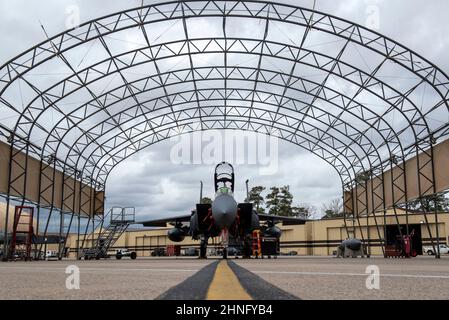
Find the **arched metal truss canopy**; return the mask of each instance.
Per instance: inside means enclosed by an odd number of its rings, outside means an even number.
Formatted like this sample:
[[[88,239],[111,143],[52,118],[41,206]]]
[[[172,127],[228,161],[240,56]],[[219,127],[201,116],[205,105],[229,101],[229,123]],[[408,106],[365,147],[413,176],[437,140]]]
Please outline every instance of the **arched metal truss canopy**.
[[[362,26],[325,13],[288,5],[257,1],[180,1],[145,6],[124,11],[94,20],[50,38],[9,61],[0,68],[0,132],[10,156],[3,166],[8,173],[0,189],[10,199],[34,202],[39,208],[90,216],[102,212],[105,183],[110,172],[119,163],[140,150],[172,136],[201,130],[220,129],[248,130],[276,136],[312,152],[333,166],[340,175],[345,196],[345,210],[354,220],[406,204],[411,198],[418,199],[436,193],[433,146],[446,139],[449,129],[449,78],[444,72],[423,57],[393,40]],[[417,186],[412,196],[407,190],[407,170],[415,173]]]

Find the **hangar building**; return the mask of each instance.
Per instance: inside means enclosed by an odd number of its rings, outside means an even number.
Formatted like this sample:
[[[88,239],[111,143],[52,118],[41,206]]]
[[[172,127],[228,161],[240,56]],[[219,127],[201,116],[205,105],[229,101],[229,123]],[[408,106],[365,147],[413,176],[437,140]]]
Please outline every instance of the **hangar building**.
[[[345,226],[343,218],[315,220],[308,221],[303,225],[293,225],[285,226],[279,225],[283,232],[280,241],[281,253],[288,253],[295,250],[298,255],[311,255],[324,256],[334,254],[338,246],[345,238],[352,237],[371,240],[365,242],[366,250],[370,255],[383,255],[383,241],[378,239],[386,239],[386,244],[393,245],[401,227],[401,233],[406,234],[407,220],[410,234],[414,229],[413,246],[419,254],[427,254],[422,251],[422,246],[432,246],[432,240],[428,234],[436,235],[436,226],[434,215],[428,215],[428,226],[425,222],[426,218],[424,214],[410,214],[406,217],[405,212],[398,212],[397,219],[393,212],[388,212],[384,215],[359,219],[360,227],[357,220],[351,221]],[[149,256],[157,248],[165,248],[170,245],[180,245],[182,251],[188,248],[199,247],[199,241],[195,241],[187,237],[182,242],[176,243],[169,240],[166,233],[172,226],[162,228],[146,229],[130,229],[122,234],[112,249],[119,249],[126,248],[137,252],[138,256]],[[449,244],[449,213],[438,213],[438,220],[439,235],[441,244]],[[70,249],[70,255],[74,257],[76,253],[74,249],[78,240],[76,235],[71,235],[67,242]],[[84,241],[84,246],[80,243],[80,247],[91,247],[92,239],[96,239],[95,235],[89,234],[84,237],[80,237],[80,241]],[[219,239],[209,239],[209,246],[211,250],[219,243]],[[432,238],[435,245],[436,245],[436,238]]]

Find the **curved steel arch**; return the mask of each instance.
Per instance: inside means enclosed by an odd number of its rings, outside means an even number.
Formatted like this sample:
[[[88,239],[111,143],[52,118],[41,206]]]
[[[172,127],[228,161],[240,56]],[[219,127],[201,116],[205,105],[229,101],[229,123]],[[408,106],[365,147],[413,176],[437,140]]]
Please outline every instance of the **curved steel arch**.
[[[447,97],[448,85],[446,75],[434,65],[411,50],[402,46],[398,43],[378,33],[346,20],[327,14],[299,7],[260,1],[235,1],[233,6],[229,5],[226,10],[226,1],[178,1],[135,8],[88,22],[75,29],[64,32],[49,39],[32,48],[3,65],[1,69],[2,73],[1,79],[2,86],[1,94],[12,81],[20,77],[29,70],[51,58],[61,54],[79,44],[122,30],[151,23],[173,19],[183,19],[193,17],[244,17],[286,22],[299,25],[333,34],[368,47],[375,51],[387,56],[399,64],[413,71],[420,64],[426,64],[415,70],[417,74],[432,69],[435,74],[430,83],[441,84],[441,97]],[[241,4],[246,10],[234,13],[235,8]],[[159,10],[164,7],[171,10],[170,14],[164,14]],[[195,11],[191,9],[189,5],[194,4],[201,7]],[[251,9],[247,7],[246,3],[254,4],[259,7]],[[132,21],[129,25],[121,26],[128,19]],[[157,15],[159,19],[151,20],[153,14]],[[147,10],[143,18],[141,10]],[[94,36],[92,30],[98,31]],[[443,102],[447,105],[447,98]],[[205,13],[212,11],[217,13]],[[71,41],[75,44],[67,43]],[[187,15],[185,8],[188,9]],[[73,33],[79,30],[77,34]],[[280,12],[284,12],[283,16]]]
[[[334,75],[340,77],[365,90],[380,99],[387,101],[389,105],[400,113],[414,130],[414,134],[418,136],[425,130],[426,135],[431,133],[420,109],[405,95],[394,103],[390,102],[390,100],[398,97],[402,94],[384,82],[378,79],[372,74],[365,73],[363,70],[357,69],[342,61],[338,61],[329,56],[303,49],[300,50],[307,53],[303,58],[311,54],[316,64],[312,64],[286,57],[278,57],[282,59],[295,62],[319,69],[322,69],[318,63],[317,58],[324,58],[333,63],[337,63],[341,67],[345,67],[347,73],[351,75],[356,74],[355,80],[345,76],[342,72],[327,70],[329,75]],[[55,104],[65,97],[82,88],[116,72],[120,74],[124,70],[150,61],[144,61],[133,65],[127,65],[122,68],[118,68],[86,83],[81,84],[75,89],[70,92],[63,92],[62,96],[57,96],[55,92],[69,82],[74,82],[74,80],[67,78],[51,87],[47,90],[37,95],[27,106],[17,122],[15,131],[21,134],[30,135],[33,127],[43,112],[48,108],[54,108],[59,111],[61,109]],[[397,106],[403,101],[407,101],[414,108],[407,111],[421,115],[412,121],[406,117],[402,110]],[[366,82],[358,83],[355,81],[364,79],[365,77],[374,80],[381,88],[380,94],[368,88],[362,88]],[[52,97],[53,100],[48,100],[42,111],[38,106],[32,104],[40,99],[46,100],[45,97]],[[95,68],[95,65],[79,72],[77,75],[88,72]],[[243,51],[231,51],[226,52],[233,53],[250,53]],[[393,136],[400,135],[402,132],[395,132],[392,128]],[[207,51],[207,53],[222,53],[225,51]],[[379,122],[381,121],[383,114],[376,115]],[[320,90],[326,89],[325,85],[320,83]],[[422,130],[417,131],[414,126],[422,126]],[[96,64],[96,66],[103,64],[109,60],[105,60]],[[36,116],[32,116],[31,110],[38,112]],[[356,97],[347,97],[351,103]],[[172,55],[171,57],[188,55],[187,54]],[[204,40],[213,41],[217,39],[200,39],[200,41]],[[181,70],[175,70],[170,73],[174,74]],[[159,77],[165,74],[158,74],[153,77]],[[263,70],[266,72],[276,72],[272,70]],[[420,119],[424,122],[421,124],[417,123]],[[224,68],[216,65],[215,69]],[[295,78],[291,73],[288,78]],[[385,91],[387,90],[392,92],[388,95]],[[129,82],[123,85],[129,87]],[[137,50],[133,52],[134,54],[141,50]],[[284,87],[287,88],[288,84],[285,83]],[[99,97],[94,97],[91,102]],[[359,102],[358,106],[363,107]],[[318,93],[315,98],[319,98]],[[27,126],[32,128],[27,130]],[[162,57],[161,60],[168,57]],[[292,47],[287,45],[284,47]],[[262,70],[258,67],[257,70]],[[198,53],[191,53],[194,55]],[[198,68],[194,70],[197,72]],[[53,90],[54,92],[47,92]]]
[[[135,126],[138,126],[140,124],[135,124]],[[228,99],[232,101],[233,100],[235,99]],[[331,148],[333,147],[329,146],[327,147]],[[122,124],[126,124],[126,122],[125,122]],[[186,110],[183,110],[184,113]],[[94,163],[92,160],[91,163]],[[84,153],[82,151],[79,152]],[[168,114],[169,113],[165,114],[168,115]],[[132,121],[130,120],[129,120],[127,121]],[[352,140],[353,142],[355,141],[353,140]],[[113,159],[112,159],[113,161],[115,160]],[[145,122],[144,120],[143,123]],[[123,144],[125,143],[124,141]],[[124,111],[126,111],[125,109]],[[353,129],[355,129],[354,127]],[[357,131],[356,129],[355,131]],[[232,108],[231,107],[231,109],[232,109]],[[263,110],[262,109],[262,111],[263,111]],[[168,112],[169,112],[169,111],[168,110]],[[133,118],[133,120],[134,120],[134,119]],[[147,120],[148,120],[148,119],[147,118]],[[132,131],[132,128],[131,129]],[[111,130],[112,130],[112,129],[111,128]],[[69,153],[70,153],[70,152],[69,151]],[[340,153],[341,155],[341,152]],[[355,152],[355,154],[356,154],[356,153]],[[83,170],[84,170],[84,169],[83,168]]]
[[[392,135],[394,137],[397,135]],[[322,89],[324,86],[321,86]],[[380,117],[379,117],[380,119],[382,118]],[[352,98],[351,101],[353,100]],[[360,72],[360,71],[359,70],[359,72]],[[371,76],[372,78],[372,75]],[[406,98],[405,97],[405,99],[406,99]]]
[[[166,98],[165,96],[162,97],[157,97],[150,100],[142,101],[125,109],[120,111],[120,112],[113,115],[112,114],[110,118],[106,118],[104,121],[110,120],[113,116],[116,116],[120,114],[118,113],[124,113],[128,111],[129,110],[134,108],[140,104],[145,104],[149,102],[149,101],[162,100]],[[340,121],[343,123],[347,126],[353,129],[353,131],[357,131],[357,133],[361,136],[365,135],[364,134],[355,128],[349,123],[345,123],[344,121]],[[75,126],[71,128],[67,128],[66,132],[62,131],[58,134],[58,136],[63,138],[66,133],[70,130],[74,128],[75,128]],[[85,129],[84,135],[88,135],[88,133],[95,129],[96,124],[90,128],[86,130]],[[91,115],[86,116],[85,120],[92,116],[101,111],[100,109],[96,109]],[[300,111],[297,111],[293,109],[285,107],[282,107],[289,111],[301,113]],[[175,94],[178,95],[182,95],[184,94],[186,95],[190,92],[179,92]],[[232,92],[238,91],[238,89],[234,88],[229,88],[229,91]],[[351,111],[348,111],[348,113],[353,114],[355,118],[356,117],[358,117],[361,121],[362,119],[363,118],[357,116],[357,115],[352,113]],[[60,144],[63,140],[64,139],[60,139],[59,141],[54,140],[55,143]],[[147,91],[149,90],[135,93],[136,96],[145,92],[149,92]],[[70,146],[72,149],[76,147],[76,142]],[[326,111],[318,107],[316,107],[316,109],[322,111],[323,113]],[[263,94],[269,94],[269,92],[257,91]],[[299,104],[302,101],[294,99],[290,99],[293,101],[297,101]],[[349,135],[348,131],[344,132],[341,133],[344,135]],[[107,108],[111,106],[111,104],[109,104],[104,106],[104,108]],[[52,149],[53,153],[54,152],[58,149],[54,147]],[[114,104],[118,102],[122,100],[118,100],[111,103]],[[273,103],[267,102],[263,102],[268,105],[272,104]],[[161,109],[155,109],[152,111],[160,110],[164,108],[164,107],[159,108]],[[137,114],[136,114],[135,117],[139,117],[143,115]],[[110,130],[103,132],[106,133],[110,131],[114,129],[112,127]],[[63,118],[55,127],[59,125],[59,123],[65,120]],[[306,93],[306,92],[295,88],[294,90],[297,90]],[[228,99],[231,100],[235,101],[239,100],[234,98],[232,99]],[[337,107],[339,106],[331,102],[328,103],[335,105]],[[203,91],[211,91],[211,89],[206,89]],[[95,140],[92,140],[91,143],[95,143]],[[82,134],[78,139],[78,140],[82,138]],[[367,143],[369,143],[369,139],[366,139]],[[242,102],[246,99],[241,98]],[[131,120],[132,119],[128,119],[125,123]],[[78,123],[82,122],[84,120],[80,120]],[[178,114],[181,111],[183,110],[178,110]],[[374,150],[374,146],[372,146],[372,150]],[[131,95],[130,94],[127,98],[131,97]],[[327,124],[322,121],[320,121],[324,124]],[[79,149],[77,149],[77,154],[79,151]],[[95,133],[96,136],[99,133]],[[74,162],[70,164],[74,165]],[[207,101],[203,99],[202,101]],[[305,105],[304,101],[302,103]],[[136,81],[140,81],[142,80],[138,80]],[[186,81],[184,82],[188,82],[190,81]],[[235,106],[232,107],[235,108]],[[244,91],[246,90],[241,90]]]
[[[322,157],[337,169],[345,189],[356,192],[353,207],[362,206],[356,213],[369,214],[380,209],[384,210],[385,185],[371,186],[371,193],[376,189],[381,203],[368,205],[367,180],[364,185],[357,180],[361,174],[368,173],[381,179],[386,168],[399,168],[397,176],[391,175],[391,195],[394,207],[408,202],[405,177],[405,160],[417,154],[418,189],[420,197],[435,191],[434,178],[425,173],[430,169],[433,175],[433,145],[449,134],[449,123],[435,124],[434,115],[448,116],[449,106],[449,77],[433,64],[413,51],[388,38],[354,23],[320,12],[293,6],[260,1],[177,1],[134,8],[93,20],[48,39],[6,63],[0,69],[0,111],[19,117],[17,122],[0,124],[0,132],[11,143],[8,195],[18,194],[25,202],[28,156],[24,165],[17,159],[24,154],[37,158],[41,165],[39,192],[52,189],[51,211],[54,205],[55,171],[62,171],[64,178],[62,182],[63,196],[59,207],[64,211],[65,202],[64,191],[73,201],[70,211],[82,207],[82,197],[75,201],[76,180],[103,191],[109,173],[117,163],[127,158],[118,155],[123,150],[140,151],[140,135],[155,135],[162,125],[145,127],[145,131],[133,136],[130,132],[142,123],[150,124],[154,112],[166,109],[173,118],[166,125],[183,126],[176,115],[196,109],[201,131],[209,121],[224,121],[222,128],[226,128],[226,122],[244,122],[247,126],[233,129],[257,131],[253,125],[263,125],[267,134],[273,134],[272,130],[290,131],[291,143],[299,132],[306,138],[300,145],[320,156],[320,152],[332,154],[332,158]],[[84,44],[99,42],[108,57],[79,70],[75,67],[70,56]],[[114,53],[107,37],[136,29],[145,42],[137,49]],[[253,39],[228,36],[229,19],[262,22],[262,36]],[[147,29],[171,21],[183,23],[181,39],[153,43]],[[69,71],[69,76],[53,83],[45,84],[31,79],[32,72],[56,62]],[[345,43],[335,51],[335,56],[306,48],[312,34],[332,36]],[[190,23],[202,19],[221,19],[219,29],[223,37],[191,37]],[[300,43],[291,45],[281,41],[270,39],[272,26],[278,24],[303,30]],[[364,70],[344,60],[351,46],[362,48],[377,58],[377,62]],[[396,70],[413,75],[413,79],[398,88],[378,74]],[[154,74],[134,81],[125,76],[126,70],[154,63]],[[204,67],[195,66],[194,58],[212,54],[223,54],[224,65]],[[159,108],[144,108],[139,96],[159,89],[163,92],[155,102],[163,105]],[[134,113],[134,120],[145,119],[129,129],[123,129],[120,118],[134,107],[141,108],[141,113]],[[115,75],[120,76],[120,85],[99,95],[94,86]],[[187,57],[189,67],[162,71],[161,66],[167,59]],[[237,54],[257,57],[256,67],[246,67],[230,63],[230,58]],[[15,86],[24,85],[27,92],[26,106],[22,111],[13,102]],[[297,74],[297,69],[306,67],[323,72],[321,81],[315,82]],[[355,85],[354,94],[338,93],[330,84],[335,78],[342,84]],[[206,81],[223,81],[212,90],[220,97],[205,96],[203,86]],[[226,110],[216,118],[206,112],[212,101],[221,101],[216,107]],[[416,96],[422,87],[432,88],[427,103],[422,105]],[[127,99],[134,100],[135,104],[127,109],[114,113],[109,110]],[[171,87],[192,84],[188,99]],[[53,127],[47,128],[46,118],[51,111],[61,118]],[[73,110],[63,104],[79,94],[85,94]],[[381,106],[367,106],[360,96],[367,95],[374,101],[382,102]],[[396,124],[385,119],[398,113],[405,123]],[[232,81],[249,82],[250,88],[234,88]],[[267,68],[264,64],[281,63],[286,71]],[[95,132],[95,127],[113,123],[111,130]],[[337,114],[320,106],[321,102],[337,108]],[[342,141],[341,136],[349,129],[354,130],[347,141]],[[246,109],[249,114],[232,114],[232,109]],[[229,105],[234,102],[249,103],[249,107]],[[101,112],[106,113],[106,119],[94,119]],[[241,73],[242,78],[230,76],[237,70]],[[249,78],[244,76],[242,70],[253,72]],[[239,92],[239,98],[233,99],[229,93]],[[374,132],[381,141],[367,137]],[[356,119],[366,126],[358,130]],[[305,126],[314,129],[313,134],[306,133]],[[113,148],[101,145],[113,140]],[[382,155],[378,150],[385,147],[388,155]],[[173,103],[182,96],[186,103]],[[82,129],[92,119],[92,128]],[[180,111],[173,108],[184,105],[188,107]],[[49,168],[53,173],[49,176],[43,172]],[[205,76],[202,72],[210,68],[210,73]],[[188,77],[178,76],[187,70]],[[138,141],[139,147],[128,148]],[[112,103],[105,103],[111,97],[115,99]],[[66,192],[67,183],[74,184]],[[215,69],[219,75],[210,76]],[[270,115],[265,118],[258,111]],[[314,122],[322,124],[324,128],[316,126]],[[174,75],[179,81],[170,81]],[[143,79],[147,83],[139,88]],[[251,94],[241,96],[245,90]],[[108,133],[118,131],[109,138]],[[124,138],[123,144],[115,142]],[[279,86],[282,93],[275,93]],[[264,101],[262,94],[269,96]]]

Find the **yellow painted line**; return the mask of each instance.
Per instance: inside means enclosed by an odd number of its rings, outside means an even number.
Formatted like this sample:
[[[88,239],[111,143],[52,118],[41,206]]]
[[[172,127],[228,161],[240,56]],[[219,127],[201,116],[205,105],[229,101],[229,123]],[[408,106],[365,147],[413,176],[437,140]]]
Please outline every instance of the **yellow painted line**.
[[[252,300],[251,296],[245,290],[240,283],[238,279],[232,270],[228,265],[227,260],[221,260],[217,266],[215,273],[208,290],[206,297],[207,300]]]

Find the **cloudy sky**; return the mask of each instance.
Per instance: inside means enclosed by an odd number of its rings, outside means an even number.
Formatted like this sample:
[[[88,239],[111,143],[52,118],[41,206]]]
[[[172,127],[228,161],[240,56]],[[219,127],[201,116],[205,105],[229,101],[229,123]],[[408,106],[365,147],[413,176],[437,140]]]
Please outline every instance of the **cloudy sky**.
[[[179,144],[178,139],[160,143],[140,152],[117,167],[110,175],[107,186],[107,206],[136,206],[139,220],[148,218],[174,215],[190,212],[199,196],[199,180],[204,181],[204,196],[213,197],[213,164],[180,164],[173,160],[173,151]],[[425,5],[419,0],[343,0],[337,1],[317,0],[316,9],[365,25],[372,25],[373,10],[379,16],[374,25],[377,31],[396,40],[432,61],[445,71],[449,73],[449,56],[446,51],[449,46],[449,22],[447,18],[449,4],[448,0],[434,0]],[[53,35],[64,30],[67,16],[74,8],[79,11],[81,22],[140,5],[141,0],[41,0],[37,1],[21,0],[0,0],[0,64],[46,38],[40,24],[44,24],[47,34]],[[279,141],[277,156],[277,170],[269,175],[260,174],[262,165],[246,164],[236,166],[236,197],[241,200],[245,197],[244,180],[249,179],[250,185],[277,186],[290,185],[296,203],[309,203],[321,209],[322,204],[341,195],[341,183],[335,170],[322,160],[311,154],[283,141]],[[312,0],[280,1],[286,3],[293,3],[309,8],[314,4]]]

